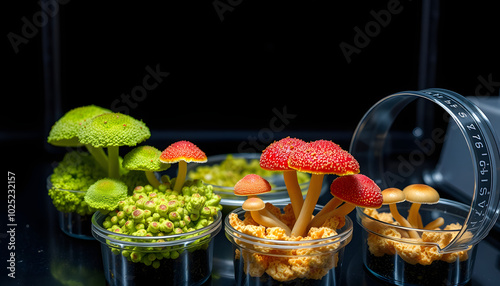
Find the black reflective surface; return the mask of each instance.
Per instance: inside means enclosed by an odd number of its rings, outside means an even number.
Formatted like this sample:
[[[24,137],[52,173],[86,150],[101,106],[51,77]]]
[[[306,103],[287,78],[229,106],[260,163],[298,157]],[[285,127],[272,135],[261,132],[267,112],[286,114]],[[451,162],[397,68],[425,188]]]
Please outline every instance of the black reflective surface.
[[[59,229],[56,210],[52,205],[46,189],[45,180],[50,173],[52,168],[50,163],[40,163],[34,165],[31,172],[27,169],[16,174],[16,185],[18,189],[16,193],[15,240],[15,278],[10,278],[6,275],[9,273],[7,260],[10,254],[8,247],[10,238],[6,233],[12,228],[6,226],[7,217],[6,212],[2,211],[0,244],[2,265],[1,270],[0,285],[105,285],[99,242],[77,239],[67,236]],[[472,281],[468,285],[497,285],[500,278],[500,244],[497,233],[492,233],[479,244]],[[386,285],[366,272],[362,264],[361,247],[361,230],[355,221],[353,238],[346,250],[342,267],[342,285]],[[214,267],[211,277],[204,285],[235,285],[232,270],[232,261],[225,258],[231,257],[231,246],[225,237],[223,229],[216,237],[214,252]],[[327,193],[320,198],[320,204],[325,204],[330,198]],[[355,220],[354,213],[350,213],[351,219]]]

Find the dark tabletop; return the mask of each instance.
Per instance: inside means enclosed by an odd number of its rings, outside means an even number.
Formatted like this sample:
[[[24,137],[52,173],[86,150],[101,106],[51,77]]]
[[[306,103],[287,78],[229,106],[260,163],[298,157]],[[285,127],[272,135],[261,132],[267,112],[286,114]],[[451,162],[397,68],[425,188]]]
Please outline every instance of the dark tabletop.
[[[58,228],[57,213],[48,196],[45,182],[53,167],[50,163],[41,162],[33,165],[32,169],[24,170],[16,174],[16,187],[15,238],[15,250],[16,266],[15,279],[9,278],[7,269],[10,252],[8,246],[12,239],[7,231],[12,228],[4,223],[8,220],[7,211],[2,211],[0,242],[2,263],[0,285],[105,285],[99,242],[78,239],[67,236]],[[500,241],[497,231],[492,231],[486,239],[479,243],[474,271],[470,285],[497,285],[500,280]],[[363,267],[361,251],[361,229],[355,221],[353,239],[346,248],[342,268],[342,285],[385,285],[381,281],[371,276]],[[214,265],[212,275],[205,285],[234,285],[232,262],[229,251],[231,247],[222,230],[215,238],[214,255]],[[327,193],[320,198],[319,204],[325,204],[330,198]],[[8,209],[4,204],[3,210]],[[350,217],[354,220],[353,212]]]

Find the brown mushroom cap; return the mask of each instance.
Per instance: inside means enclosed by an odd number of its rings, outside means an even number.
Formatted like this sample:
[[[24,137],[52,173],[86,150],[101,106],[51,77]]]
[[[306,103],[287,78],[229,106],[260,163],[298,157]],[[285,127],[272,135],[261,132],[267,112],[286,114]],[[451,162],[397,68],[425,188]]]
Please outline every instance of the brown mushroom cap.
[[[289,167],[298,171],[316,174],[327,174],[346,175],[359,173],[359,164],[353,156],[332,141],[326,140],[317,140],[297,147],[290,155],[288,162]]]
[[[188,141],[179,141],[174,143],[169,146],[161,153],[160,157],[160,161],[164,163],[176,163],[182,160],[186,162],[192,162],[203,163],[207,161],[207,157],[205,153],[194,144]]]
[[[282,171],[293,170],[288,165],[288,160],[291,153],[293,151],[299,146],[306,144],[306,142],[300,139],[294,138],[286,137],[269,145],[262,153],[260,160],[260,165],[262,169],[274,171]]]
[[[248,198],[242,205],[243,210],[248,211],[259,211],[264,209],[265,208],[265,204],[263,200],[257,197],[250,197],[252,198]]]
[[[397,188],[388,188],[382,191],[383,200],[383,204],[389,205],[391,214],[396,221],[403,227],[412,228],[412,225],[402,216],[400,214],[397,208],[397,203],[403,202],[406,200],[405,195],[403,191]],[[409,230],[408,233],[411,238],[418,239],[420,238],[419,234],[413,230]],[[407,232],[400,231],[402,234]]]
[[[387,188],[382,191],[383,200],[383,204],[393,204],[403,202],[406,200],[405,195],[403,191],[397,188]]]
[[[344,201],[360,207],[374,208],[378,208],[383,204],[383,199],[381,191],[377,184],[365,175],[359,174],[352,175],[349,175],[336,178],[331,184],[330,188],[332,195]]]
[[[434,204],[438,202],[440,198],[439,193],[433,188],[427,185],[423,184],[414,184],[408,186],[403,189],[403,192],[407,201],[414,203],[427,204]]]
[[[237,182],[234,187],[234,194],[238,196],[248,196],[261,194],[266,193],[271,191],[271,186],[269,182],[260,176],[255,174],[249,174],[244,177]]]

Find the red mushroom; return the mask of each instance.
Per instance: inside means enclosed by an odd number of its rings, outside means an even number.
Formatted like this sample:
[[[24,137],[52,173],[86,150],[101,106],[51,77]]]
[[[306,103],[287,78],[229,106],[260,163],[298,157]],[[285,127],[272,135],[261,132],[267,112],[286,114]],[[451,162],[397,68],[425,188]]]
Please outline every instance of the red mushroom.
[[[295,217],[298,218],[303,202],[302,193],[297,178],[297,172],[288,166],[288,159],[292,151],[297,147],[307,143],[300,139],[286,137],[269,145],[262,153],[260,160],[260,165],[262,169],[274,171],[282,171],[285,183],[290,199]]]
[[[308,224],[311,220],[311,216],[320,194],[323,180],[325,174],[347,175],[359,173],[359,164],[352,155],[342,149],[339,145],[327,140],[317,140],[298,147],[291,154],[288,163],[290,168],[303,172],[311,173],[312,174],[307,195],[300,213],[292,230],[292,236],[300,236],[304,234]]]
[[[250,213],[255,222],[267,227],[281,227],[289,237],[291,233],[290,228],[265,208],[265,204],[257,195],[271,191],[271,186],[267,180],[255,174],[249,174],[237,182],[234,187],[234,194],[240,196],[248,196],[249,198],[243,203],[242,208]]]
[[[176,181],[174,187],[174,191],[180,191],[184,183],[187,171],[187,163],[190,162],[203,163],[207,161],[207,157],[204,152],[200,149],[194,144],[188,141],[180,141],[170,145],[161,153],[160,157],[160,161],[164,163],[179,163],[177,176]]]
[[[234,191],[235,195],[240,196],[248,196],[250,197],[265,193],[270,192],[272,187],[269,182],[260,176],[255,174],[249,174],[244,177],[237,182],[234,187]]]
[[[366,176],[361,174],[350,175],[336,178],[331,184],[330,189],[333,195],[345,203],[330,213],[330,217],[337,216],[344,216],[351,212],[357,206],[367,208],[381,208],[383,201],[383,196],[381,190],[376,183]]]

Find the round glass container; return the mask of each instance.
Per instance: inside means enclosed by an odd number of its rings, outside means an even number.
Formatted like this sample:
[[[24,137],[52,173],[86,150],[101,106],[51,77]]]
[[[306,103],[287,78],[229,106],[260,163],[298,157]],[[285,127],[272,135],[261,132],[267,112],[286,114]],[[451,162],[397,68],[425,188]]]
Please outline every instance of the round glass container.
[[[93,213],[87,214],[80,214],[77,212],[63,212],[58,210],[58,220],[59,226],[62,231],[69,236],[80,239],[94,240],[91,231],[91,220]],[[72,197],[75,202],[74,208],[77,209],[79,204],[84,201],[85,192],[76,190],[67,190],[58,188],[54,188],[50,180],[50,175],[47,179],[47,190],[51,190],[58,193],[58,196]]]
[[[452,204],[461,210],[461,227],[453,232],[453,239],[444,246],[436,248],[439,254],[456,253],[462,251],[469,251],[487,235],[498,219],[500,196],[498,181],[500,159],[496,133],[488,118],[477,106],[464,97],[452,91],[441,89],[428,89],[420,91],[408,91],[396,93],[377,102],[364,116],[356,128],[351,143],[350,152],[358,161],[361,167],[361,172],[374,180],[381,188],[396,187],[401,189],[410,184],[421,183],[432,185],[444,197],[464,200],[469,199],[465,209],[457,202],[450,202],[442,199],[437,205],[430,205],[428,209],[440,212],[444,205]],[[374,275],[388,277],[387,281],[394,283],[414,283],[405,280],[404,276],[386,276],[364,262],[366,266]],[[471,181],[456,187],[453,182],[461,172],[466,175],[459,175],[458,179],[465,177]],[[466,283],[470,277],[470,273],[460,276],[460,280],[449,283]],[[474,259],[474,250],[469,259],[470,266],[464,271],[472,271]],[[448,165],[446,172],[442,171],[443,161],[455,162]],[[399,270],[392,266],[395,273]]]
[[[281,172],[271,172],[272,176],[265,176],[263,177],[273,185],[271,192],[259,195],[260,198],[265,201],[273,204],[290,202],[284,181],[283,176]],[[221,196],[221,205],[223,205],[223,211],[225,215],[230,211],[240,207],[247,198],[246,196],[238,196],[234,195],[234,184],[225,186],[210,184],[213,186],[214,192]],[[235,154],[221,154],[207,157],[207,162],[202,165],[196,164],[188,164],[188,175],[189,177],[189,172],[194,170],[200,166],[208,166],[219,165],[230,155],[235,159],[244,158],[249,164],[251,160],[260,160],[260,153],[236,153]],[[308,180],[300,184],[303,196],[307,195],[308,184],[309,186],[310,175]],[[327,189],[323,188],[322,193]]]
[[[220,230],[222,225],[222,215],[219,210],[213,222],[205,227],[191,232],[165,236],[146,236],[142,237],[110,232],[101,225],[107,216],[97,211],[92,218],[92,234],[101,244],[101,249],[105,278],[108,285],[200,285],[207,281],[212,272],[212,266],[214,238]]]
[[[261,238],[241,232],[232,227],[229,221],[229,216],[225,217],[225,232],[226,236],[233,246],[234,270],[236,285],[341,285],[341,269],[345,247],[352,239],[352,220],[346,215],[344,227],[336,230],[337,235],[324,238],[301,241],[286,241]],[[245,212],[242,208],[238,208],[229,213],[238,215],[239,219],[243,220]],[[316,205],[314,215],[321,210],[322,206]],[[286,206],[277,204],[278,208],[282,209]]]
[[[363,244],[362,249],[364,265],[370,272],[380,279],[399,285],[462,285],[471,279],[477,247],[473,244],[466,250],[453,252],[443,251],[447,242],[460,233],[461,229],[457,224],[462,225],[468,216],[469,206],[451,200],[441,199],[439,203],[432,205],[422,205],[419,211],[423,221],[430,222],[440,217],[444,219],[446,225],[442,229],[420,230],[399,226],[376,218],[379,213],[390,214],[389,206],[385,205],[376,211],[377,215],[373,215],[373,211],[357,208],[357,221],[362,227]],[[412,203],[404,202],[397,205],[399,213],[406,217]],[[416,230],[422,240],[413,240],[407,237],[410,230]]]

